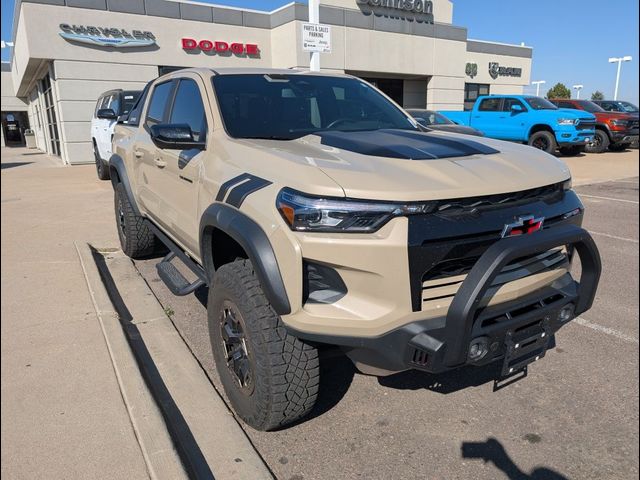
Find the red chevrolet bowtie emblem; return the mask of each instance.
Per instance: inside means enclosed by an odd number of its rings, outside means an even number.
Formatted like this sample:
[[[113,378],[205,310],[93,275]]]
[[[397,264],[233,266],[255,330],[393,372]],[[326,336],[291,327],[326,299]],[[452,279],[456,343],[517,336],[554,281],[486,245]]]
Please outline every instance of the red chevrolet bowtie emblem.
[[[544,220],[544,217],[536,218],[532,216],[526,216],[524,217],[520,217],[517,222],[505,225],[502,232],[502,238],[507,237],[531,234],[542,229]]]

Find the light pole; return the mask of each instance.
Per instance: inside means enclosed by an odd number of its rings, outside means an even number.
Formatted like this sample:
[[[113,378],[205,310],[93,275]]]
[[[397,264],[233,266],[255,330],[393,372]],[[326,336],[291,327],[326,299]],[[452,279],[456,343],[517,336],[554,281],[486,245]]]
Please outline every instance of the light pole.
[[[617,100],[619,84],[620,77],[621,67],[622,62],[627,62],[632,60],[632,56],[626,56],[622,57],[612,57],[608,59],[609,63],[618,63],[617,69],[616,82],[614,94],[614,100]]]
[[[536,85],[536,96],[539,96],[540,85],[543,84],[547,83],[546,82],[545,80],[542,80],[538,81],[532,81],[531,83],[532,85]]]
[[[319,0],[308,0],[308,9],[309,23],[315,24],[319,24]],[[311,52],[310,63],[310,71],[320,71],[320,52],[315,51]]]
[[[584,87],[584,85],[580,85],[582,84],[578,85],[573,85],[573,87],[571,87],[577,91],[577,95],[576,98],[579,99],[580,99],[580,92]]]

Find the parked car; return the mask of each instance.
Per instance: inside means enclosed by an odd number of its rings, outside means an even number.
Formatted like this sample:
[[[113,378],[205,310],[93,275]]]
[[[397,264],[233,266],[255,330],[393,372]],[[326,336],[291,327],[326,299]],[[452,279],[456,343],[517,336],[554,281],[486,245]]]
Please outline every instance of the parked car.
[[[582,151],[592,140],[595,134],[595,117],[588,112],[561,111],[549,101],[540,97],[523,95],[498,95],[494,96],[479,96],[471,111],[439,111],[457,124],[478,128],[488,137],[524,143],[552,154],[558,149],[565,155],[575,155]]]
[[[550,101],[562,109],[570,109],[588,112],[596,116],[596,130],[594,138],[592,142],[586,146],[586,151],[592,153],[601,153],[609,149],[613,151],[621,151],[631,146],[631,144],[638,141],[639,126],[638,117],[627,113],[611,112],[606,111],[595,103],[588,100],[568,99],[552,99]]]
[[[474,128],[456,124],[445,116],[435,111],[422,109],[408,109],[407,112],[419,123],[423,126],[430,129],[463,134],[479,136],[484,136],[482,132]]]
[[[592,306],[601,271],[597,246],[582,225],[584,207],[571,185],[570,171],[564,163],[541,151],[508,142],[419,129],[415,121],[379,91],[356,77],[291,70],[199,68],[174,71],[155,80],[124,123],[116,124],[110,171],[115,194],[116,226],[123,251],[132,258],[149,255],[160,242],[171,251],[157,266],[158,275],[175,295],[187,295],[206,284],[209,333],[216,367],[232,408],[248,425],[260,430],[279,429],[311,412],[320,389],[319,345],[340,346],[362,372],[380,376],[411,369],[433,372],[500,361],[500,379],[521,372],[553,346],[555,332]],[[197,279],[190,283],[173,263],[182,261]],[[580,258],[580,283],[569,272],[576,253]]]
[[[629,102],[624,101],[612,100],[598,100],[592,102],[602,107],[605,111],[625,113],[631,114],[637,116],[639,115],[639,111],[637,106]]]
[[[112,153],[112,147],[113,129],[119,116],[127,115],[140,96],[140,91],[116,89],[105,92],[98,98],[91,123],[91,128],[92,144],[98,177],[102,180],[109,180],[109,170],[108,163]]]

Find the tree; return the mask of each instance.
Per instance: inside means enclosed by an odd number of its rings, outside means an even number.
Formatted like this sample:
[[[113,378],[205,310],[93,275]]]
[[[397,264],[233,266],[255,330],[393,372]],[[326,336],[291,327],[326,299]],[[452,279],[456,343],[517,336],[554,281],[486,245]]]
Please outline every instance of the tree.
[[[565,85],[561,83],[557,83],[556,85],[547,92],[547,98],[550,99],[560,98],[565,99],[571,99],[571,93],[570,89],[565,86]]]
[[[591,100],[595,100],[597,101],[606,99],[605,98],[604,93],[598,90],[594,92],[593,92],[591,96]]]

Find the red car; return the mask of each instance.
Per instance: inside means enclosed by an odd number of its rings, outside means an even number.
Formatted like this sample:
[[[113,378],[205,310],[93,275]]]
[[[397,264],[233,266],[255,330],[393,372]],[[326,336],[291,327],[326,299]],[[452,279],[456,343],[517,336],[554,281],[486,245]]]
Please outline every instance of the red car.
[[[603,108],[588,100],[566,99],[551,99],[550,101],[560,108],[564,108],[578,110],[583,110],[593,114],[596,118],[596,133],[593,142],[585,147],[585,151],[592,153],[601,153],[609,149],[613,151],[621,151],[627,148],[633,143],[638,141],[638,117],[630,114],[618,112],[612,112],[604,110]]]

